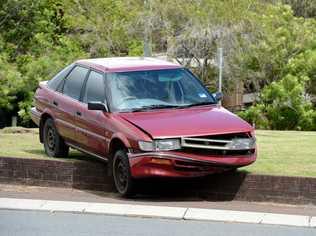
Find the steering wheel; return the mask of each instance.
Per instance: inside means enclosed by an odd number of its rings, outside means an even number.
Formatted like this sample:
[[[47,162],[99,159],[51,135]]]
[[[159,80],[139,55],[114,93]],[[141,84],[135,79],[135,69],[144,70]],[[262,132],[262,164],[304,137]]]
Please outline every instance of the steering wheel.
[[[124,98],[123,98],[121,102],[117,105],[118,107],[124,103],[126,101],[136,99],[138,98],[134,96],[128,96]]]

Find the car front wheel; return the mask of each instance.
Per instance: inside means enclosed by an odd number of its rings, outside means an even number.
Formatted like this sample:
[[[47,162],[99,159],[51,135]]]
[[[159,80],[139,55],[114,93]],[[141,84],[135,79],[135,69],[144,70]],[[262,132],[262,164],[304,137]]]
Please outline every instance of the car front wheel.
[[[112,165],[113,163],[112,170],[113,178],[116,189],[121,196],[126,197],[131,196],[134,194],[134,190],[135,184],[133,179],[131,175],[130,167],[128,157],[126,151],[122,150],[118,150],[115,154],[113,160]]]
[[[68,156],[69,148],[65,143],[61,136],[59,135],[57,130],[52,119],[50,118],[45,121],[45,123],[43,128],[44,140],[44,148],[47,155],[51,157],[66,157]]]

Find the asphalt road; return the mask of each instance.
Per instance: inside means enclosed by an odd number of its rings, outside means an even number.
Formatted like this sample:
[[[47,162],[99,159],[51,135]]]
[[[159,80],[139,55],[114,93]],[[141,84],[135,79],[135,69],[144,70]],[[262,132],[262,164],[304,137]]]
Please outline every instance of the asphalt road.
[[[290,227],[270,225],[250,224],[244,224],[217,222],[210,222],[158,219],[130,217],[124,217],[88,214],[56,213],[33,211],[24,211],[0,210],[0,236],[13,235],[22,236],[35,235],[65,235],[69,236],[92,235],[105,235],[110,236],[114,235],[127,236],[169,235],[175,236],[179,235],[183,236],[188,235],[223,235],[227,236],[232,235],[240,235],[244,236],[249,235],[254,236],[265,235],[272,235],[276,236],[281,235],[291,236],[304,235],[316,235],[316,228]]]

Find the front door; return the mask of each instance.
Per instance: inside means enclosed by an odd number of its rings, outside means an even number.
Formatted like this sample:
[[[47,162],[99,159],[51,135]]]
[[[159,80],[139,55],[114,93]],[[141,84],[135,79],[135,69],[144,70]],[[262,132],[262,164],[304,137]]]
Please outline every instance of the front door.
[[[107,144],[108,141],[106,137],[106,118],[107,114],[105,112],[101,111],[88,110],[87,106],[88,102],[100,102],[105,103],[105,86],[103,74],[95,71],[91,70],[88,76],[84,90],[82,96],[81,103],[76,114],[76,124],[77,130],[76,134],[80,147],[88,151],[98,155],[105,156]]]

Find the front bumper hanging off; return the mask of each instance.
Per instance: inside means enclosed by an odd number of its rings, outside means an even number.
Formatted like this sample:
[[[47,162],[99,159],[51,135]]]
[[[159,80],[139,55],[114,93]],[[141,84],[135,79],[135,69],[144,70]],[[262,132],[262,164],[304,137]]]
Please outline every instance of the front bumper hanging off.
[[[203,156],[171,151],[165,152],[155,152],[133,153],[128,154],[130,163],[132,176],[136,178],[149,177],[191,177],[204,176],[209,174],[222,172],[244,166],[251,164],[256,160],[256,151],[253,153],[248,155],[220,156]]]

